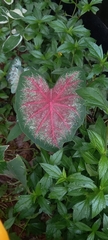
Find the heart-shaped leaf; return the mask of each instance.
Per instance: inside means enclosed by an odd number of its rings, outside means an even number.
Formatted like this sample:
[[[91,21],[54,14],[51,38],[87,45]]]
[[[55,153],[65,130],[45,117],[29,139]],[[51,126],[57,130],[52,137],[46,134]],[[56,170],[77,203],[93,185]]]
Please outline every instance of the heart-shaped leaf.
[[[56,148],[61,148],[64,142],[71,141],[73,136],[78,128],[82,124],[85,114],[85,107],[82,98],[75,91],[84,84],[84,77],[81,71],[74,67],[74,69],[60,77],[54,87],[50,89],[47,83],[44,78],[34,71],[28,71],[23,73],[20,78],[16,94],[16,109],[20,126],[23,132],[34,142],[43,148],[47,150],[54,151],[58,149]]]

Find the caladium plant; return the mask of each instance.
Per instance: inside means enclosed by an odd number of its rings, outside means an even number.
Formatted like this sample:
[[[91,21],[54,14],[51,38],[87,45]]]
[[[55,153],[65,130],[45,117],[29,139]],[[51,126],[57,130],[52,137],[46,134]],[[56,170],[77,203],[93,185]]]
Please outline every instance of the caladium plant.
[[[75,91],[84,85],[84,77],[82,71],[75,68],[69,71],[60,77],[57,82],[53,88],[49,88],[49,87],[45,79],[38,73],[33,70],[25,72],[21,74],[16,94],[16,109],[19,123],[22,130],[30,139],[41,147],[45,149],[50,151],[54,151],[62,147],[65,142],[71,141],[76,131],[83,121],[85,116],[85,108],[83,100]]]

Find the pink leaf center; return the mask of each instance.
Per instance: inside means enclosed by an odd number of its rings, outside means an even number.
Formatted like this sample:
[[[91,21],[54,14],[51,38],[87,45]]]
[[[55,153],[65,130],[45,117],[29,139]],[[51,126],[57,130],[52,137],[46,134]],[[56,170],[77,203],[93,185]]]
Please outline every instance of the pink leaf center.
[[[21,110],[23,114],[23,118],[25,122],[25,127],[26,125],[35,138],[37,138],[41,141],[45,141],[50,145],[59,147],[59,143],[63,138],[65,139],[68,134],[72,131],[72,128],[79,117],[79,111],[81,106],[80,102],[80,98],[76,92],[76,90],[79,86],[80,82],[79,76],[79,72],[77,71],[69,75],[66,74],[65,78],[61,77],[53,88],[49,89],[48,85],[44,79],[40,76],[34,77],[35,76],[30,77],[26,77],[25,80],[22,92],[22,99]]]

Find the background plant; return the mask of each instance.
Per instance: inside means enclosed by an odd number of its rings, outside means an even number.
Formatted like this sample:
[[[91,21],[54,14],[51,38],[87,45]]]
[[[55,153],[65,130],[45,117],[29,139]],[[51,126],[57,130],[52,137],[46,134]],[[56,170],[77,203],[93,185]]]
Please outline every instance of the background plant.
[[[95,4],[101,3],[95,0],[90,3],[86,1],[80,1],[78,5],[78,10],[73,14],[72,18],[67,19],[62,7],[50,1],[29,1],[8,1],[4,1],[0,9],[0,47],[1,51],[0,56],[0,64],[1,68],[0,73],[0,95],[1,99],[0,104],[0,144],[0,173],[1,177],[0,188],[0,195],[1,199],[0,206],[0,216],[5,222],[5,226],[9,231],[11,239],[24,239],[25,233],[29,240],[31,235],[36,236],[41,234],[45,235],[46,239],[85,239],[89,240],[96,239],[108,239],[108,186],[108,163],[107,140],[107,116],[108,112],[107,91],[108,82],[107,75],[108,67],[107,54],[103,54],[102,47],[96,45],[95,40],[90,37],[90,32],[84,28],[80,16],[89,10],[96,12]],[[30,162],[19,154],[13,156],[13,149],[9,156],[9,146],[12,142],[17,140],[19,136],[22,132],[16,119],[15,114],[15,95],[12,94],[12,79],[11,75],[15,70],[14,84],[17,84],[20,74],[26,67],[42,74],[47,81],[50,87],[53,87],[57,80],[62,74],[64,70],[68,72],[70,68],[77,67],[83,69],[86,77],[86,86],[82,89],[78,90],[78,94],[85,99],[86,109],[86,117],[84,122],[77,132],[72,141],[64,145],[63,148],[54,153],[48,152],[36,145],[35,148],[30,139],[26,138],[23,140],[29,142],[29,146],[33,151],[32,157],[30,156]],[[15,235],[15,231],[14,226],[18,227],[22,230]],[[21,63],[12,62],[17,57]]]

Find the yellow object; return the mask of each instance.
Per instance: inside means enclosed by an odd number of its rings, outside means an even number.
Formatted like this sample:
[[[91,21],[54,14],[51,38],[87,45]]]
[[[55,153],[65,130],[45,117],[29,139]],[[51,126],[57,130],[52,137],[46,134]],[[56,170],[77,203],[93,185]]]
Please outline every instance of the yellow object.
[[[4,227],[1,221],[0,222],[0,240],[9,240],[9,238],[7,232]]]

